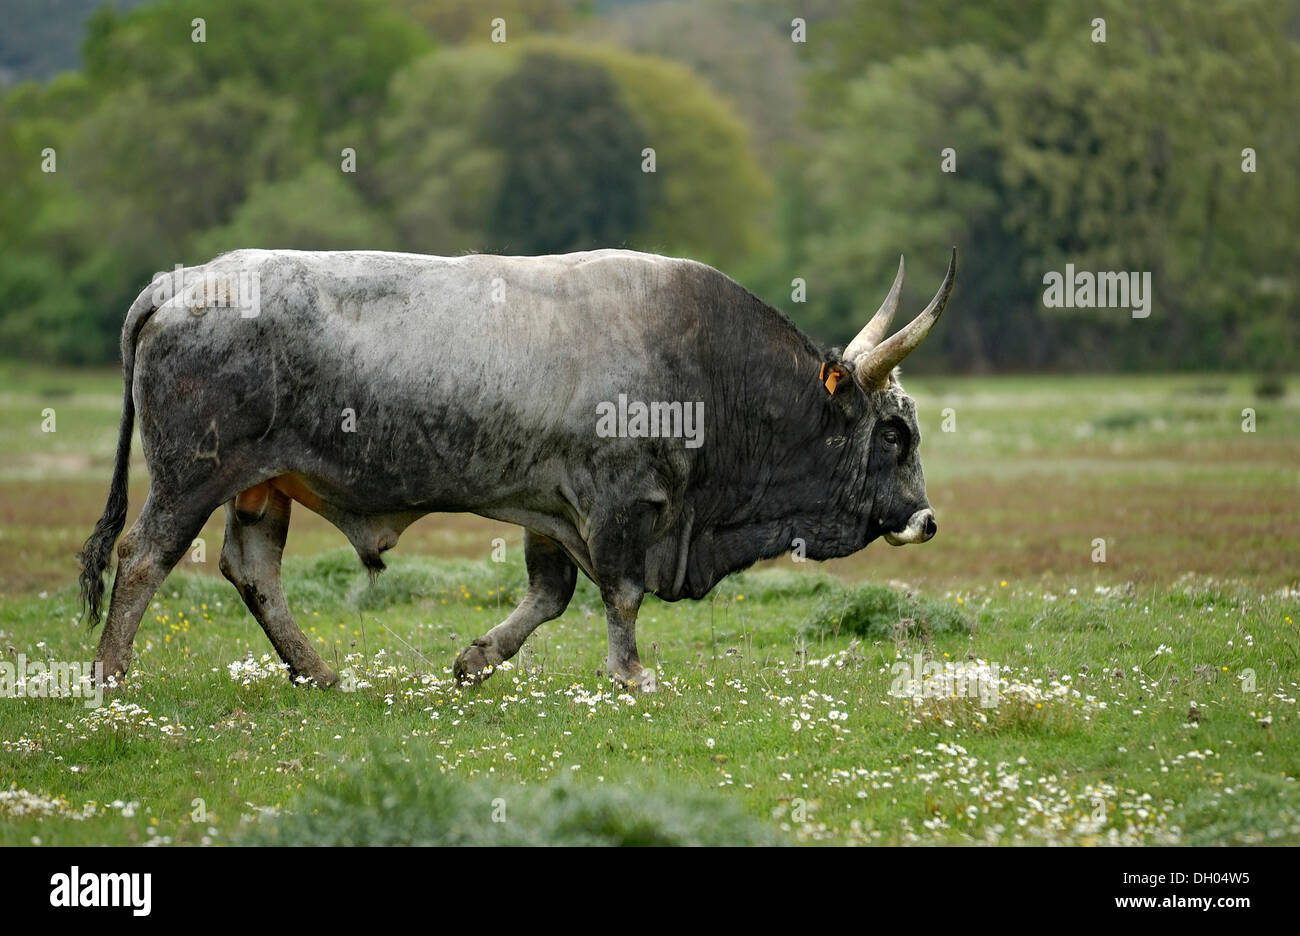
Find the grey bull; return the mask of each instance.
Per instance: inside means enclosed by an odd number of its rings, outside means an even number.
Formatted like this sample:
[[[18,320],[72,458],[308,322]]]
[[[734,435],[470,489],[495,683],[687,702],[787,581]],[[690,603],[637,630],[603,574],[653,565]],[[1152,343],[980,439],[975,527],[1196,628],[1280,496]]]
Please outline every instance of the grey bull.
[[[607,612],[609,674],[630,686],[652,690],[656,675],[640,663],[635,638],[637,612],[647,591],[667,600],[704,597],[727,574],[796,548],[812,560],[846,556],[882,536],[895,545],[927,541],[937,529],[922,474],[915,406],[898,381],[896,365],[925,337],[947,302],[955,277],[956,253],[936,297],[913,322],[886,338],[900,294],[903,266],[881,308],[843,352],[820,348],[777,311],[716,270],[696,262],[615,249],[544,257],[471,256],[444,258],[391,253],[240,250],[160,277],[132,303],[121,336],[125,389],[116,460],[107,507],[82,551],[81,591],[91,622],[98,621],[113,545],[125,525],[132,427],[137,416],[151,484],[140,515],[118,546],[119,563],[97,656],[108,676],[126,673],[137,627],[154,593],[218,506],[227,508],[221,566],[294,676],[329,686],[338,681],[289,612],[280,580],[281,556],[295,500],[342,530],[371,571],[408,525],[428,512],[469,512],[523,526],[528,587],[516,610],[459,654],[453,672],[464,682],[478,681],[515,654],[535,627],[565,611],[580,570],[597,585]]]

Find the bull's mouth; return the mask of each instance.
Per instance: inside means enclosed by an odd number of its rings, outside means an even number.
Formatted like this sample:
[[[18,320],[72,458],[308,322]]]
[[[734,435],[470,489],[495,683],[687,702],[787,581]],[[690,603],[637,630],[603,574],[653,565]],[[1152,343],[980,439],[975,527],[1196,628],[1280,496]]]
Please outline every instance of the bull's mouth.
[[[926,508],[913,514],[906,525],[902,530],[884,533],[884,538],[890,545],[899,546],[917,543],[924,543],[933,537],[937,531],[937,525],[932,508]]]

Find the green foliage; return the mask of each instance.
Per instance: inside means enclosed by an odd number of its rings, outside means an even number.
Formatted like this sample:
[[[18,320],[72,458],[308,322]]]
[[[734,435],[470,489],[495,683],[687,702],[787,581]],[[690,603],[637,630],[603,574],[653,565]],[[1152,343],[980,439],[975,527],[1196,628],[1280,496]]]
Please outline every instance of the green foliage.
[[[786,311],[827,345],[845,344],[880,301],[902,252],[910,259],[905,308],[919,307],[941,276],[950,244],[963,258],[952,314],[908,363],[908,370],[1245,368],[1272,375],[1287,368],[1300,337],[1297,303],[1300,125],[1288,118],[1299,53],[1300,0],[1061,1],[839,0],[797,11],[808,23],[807,43],[790,42],[790,9],[774,0],[595,5],[564,0],[506,0],[486,13],[476,0],[168,0],[142,4],[117,0],[90,16],[85,0],[67,0],[55,18],[28,0],[6,0],[0,83],[70,67],[69,36],[85,34],[81,71],[9,86],[0,97],[0,333],[5,354],[68,362],[112,361],[123,311],[154,272],[235,246],[392,248],[451,256],[469,251],[541,252],[616,245],[692,257],[719,267]],[[1152,318],[1136,322],[1120,309],[1044,309],[1042,277],[1071,263],[1080,270],[1152,273]],[[490,42],[493,17],[507,21],[508,43]],[[354,174],[335,169],[347,147],[357,151]],[[656,173],[639,171],[644,148],[655,149]],[[796,276],[807,283],[806,303],[790,299]],[[1093,42],[1093,19],[1106,19],[1106,42]],[[40,171],[45,151],[57,153],[58,172]],[[1254,151],[1256,172],[1242,172],[1245,148]],[[957,171],[940,171],[950,147]],[[206,41],[190,41],[201,17]]]
[[[375,191],[392,213],[407,249],[447,254],[471,250],[546,251],[575,246],[624,246],[688,256],[725,266],[761,258],[770,247],[762,226],[771,186],[749,147],[745,128],[695,74],[677,64],[604,46],[547,38],[501,46],[470,46],[431,54],[397,77],[379,126],[380,150]],[[656,173],[641,172],[642,151],[648,145],[656,150]],[[566,95],[580,93],[563,111]],[[571,90],[554,87],[563,78]]]
[[[810,314],[802,317],[830,343],[845,344],[878,306],[895,274],[901,252],[908,259],[905,307],[920,307],[944,275],[948,245],[957,245],[961,256],[961,315],[954,315],[909,361],[909,367],[945,356],[962,358],[976,365],[1025,358],[1024,345],[1007,326],[1007,312],[1032,302],[1032,291],[1018,280],[1019,243],[1003,222],[1007,193],[999,178],[998,131],[989,92],[1002,66],[981,46],[928,51],[870,68],[864,77],[847,85],[845,98],[826,120],[825,140],[807,167],[803,250],[796,269],[810,281]],[[955,149],[956,173],[940,171],[943,149]]]
[[[345,179],[311,168],[313,159],[336,158],[335,136],[360,144],[395,71],[431,43],[383,3],[299,0],[267,5],[238,0],[168,0],[121,15],[106,7],[92,18],[84,52],[85,74],[62,77],[45,86],[19,85],[4,99],[0,124],[0,164],[8,180],[0,200],[0,245],[16,245],[18,256],[0,266],[0,295],[12,297],[0,326],[9,352],[74,363],[114,360],[124,309],[155,272],[179,263],[197,263],[230,246],[394,246],[395,237]],[[40,154],[47,146],[57,153],[57,173],[41,172]],[[198,16],[206,21],[206,42],[192,42],[190,22]]]
[[[107,8],[97,13],[84,53],[85,72],[94,85],[107,90],[135,85],[148,86],[163,102],[202,97],[224,82],[246,82],[257,88],[257,96],[286,97],[295,101],[300,133],[311,137],[327,128],[365,119],[383,103],[392,74],[431,46],[430,39],[382,0],[279,0],[272,4],[249,0],[164,0],[120,17]],[[191,22],[198,17],[205,21],[205,42],[193,42]]]
[[[333,166],[314,163],[296,177],[284,181],[255,183],[247,199],[238,206],[228,224],[205,231],[195,239],[196,256],[213,256],[229,250],[254,247],[327,250],[362,249],[396,249],[400,244],[383,216],[371,208],[346,175]]]
[[[251,827],[241,839],[241,844],[287,844],[317,846],[471,845],[690,846],[774,844],[775,836],[730,801],[669,785],[580,787],[563,776],[544,785],[514,786],[467,783],[444,776],[428,754],[401,753],[380,749],[361,762],[348,764],[335,784],[314,786],[293,805],[289,813]]]
[[[0,101],[0,161],[7,183],[0,195],[0,297],[7,299],[0,327],[7,352],[69,362],[112,361],[124,309],[155,273],[239,247],[407,250],[451,255],[477,250],[541,253],[602,246],[634,246],[735,263],[752,256],[763,240],[759,220],[766,182],[746,142],[744,127],[695,75],[677,65],[607,47],[528,41],[528,35],[577,21],[570,5],[525,0],[497,13],[512,16],[510,45],[488,44],[477,10],[456,2],[404,4],[412,19],[382,0],[294,0],[269,6],[246,0],[164,0],[122,15],[106,7],[89,20],[83,73],[16,87]],[[450,41],[477,37],[479,44],[436,52],[418,22]],[[665,161],[658,174],[641,173],[641,150],[653,143]],[[57,153],[57,173],[42,173],[39,156],[48,147]],[[355,173],[337,169],[344,147],[356,152]],[[201,17],[206,41],[191,41]]]
[[[656,172],[652,177],[658,186],[648,226],[631,247],[686,256],[726,268],[744,260],[753,263],[763,260],[769,247],[764,222],[772,185],[749,149],[748,130],[716,95],[685,67],[648,56],[628,54],[614,47],[549,40],[537,42],[536,47],[597,64],[607,69],[645,130],[646,144],[656,150]]]
[[[914,368],[943,358],[968,367],[1178,368],[1277,367],[1296,341],[1296,241],[1281,234],[1300,226],[1300,195],[1293,167],[1300,158],[1300,133],[1295,122],[1278,119],[1290,109],[1290,76],[1300,64],[1300,48],[1290,28],[1297,7],[1260,0],[1131,4],[1075,1],[1048,6],[1036,4],[999,24],[1001,4],[852,4],[845,23],[873,21],[874,29],[837,31],[832,62],[819,70],[811,121],[824,137],[805,179],[804,216],[791,225],[803,249],[792,251],[792,261],[810,271],[809,308],[794,313],[832,340],[848,340],[885,291],[900,249],[918,261],[909,280],[937,283],[948,243],[959,245],[964,260],[951,322],[908,363]],[[1083,271],[1149,271],[1153,282],[1153,317],[1138,325],[1122,309],[1043,309],[1043,274],[1063,270],[1068,262]],[[956,173],[938,172],[942,149],[956,151]],[[1257,173],[1241,171],[1246,146],[1260,159]],[[1106,42],[1093,41],[1094,17],[1106,20]]]
[[[377,122],[378,150],[373,190],[397,229],[405,250],[440,255],[486,249],[490,210],[495,203],[504,155],[480,137],[480,116],[498,84],[514,70],[516,58],[493,47],[456,48],[423,57],[395,77],[386,109]]]
[[[508,27],[506,37],[509,42],[543,32],[564,31],[574,26],[588,0],[495,0],[487,10],[481,0],[395,0],[395,4],[428,30],[438,42],[457,43],[487,40],[493,27],[492,21],[499,18],[505,21]]]
[[[786,150],[799,139],[797,117],[803,93],[797,50],[782,22],[783,9],[773,18],[749,3],[700,3],[689,0],[658,0],[652,3],[629,4],[613,8],[599,21],[587,25],[614,44],[645,55],[657,56],[681,63],[697,73],[734,108],[749,130],[755,155],[770,170],[780,169],[791,154]]]
[[[929,0],[925,4],[907,0],[860,0],[846,4],[841,15],[814,27],[831,48],[829,58],[820,64],[822,70],[840,79],[856,76],[865,63],[882,63],[975,42],[995,54],[1015,53],[1040,31],[1053,4],[1047,0],[982,0],[978,4],[963,0]],[[1078,21],[1087,24],[1089,17]]]
[[[1287,6],[1263,0],[1241,0],[1227,16],[1224,8],[1188,0],[1158,4],[1096,3],[1079,1],[1054,8],[1043,40],[1026,50],[1023,67],[1005,73],[996,90],[1002,135],[1002,175],[1017,198],[1007,204],[1009,221],[1026,246],[1021,273],[1029,283],[1071,261],[1081,270],[1151,270],[1161,329],[1133,329],[1118,316],[1111,319],[1109,345],[1119,363],[1131,367],[1152,359],[1178,367],[1222,368],[1268,357],[1262,348],[1246,349],[1247,328],[1261,329],[1278,347],[1294,347],[1295,327],[1275,314],[1295,296],[1279,296],[1276,279],[1282,270],[1296,270],[1300,254],[1294,240],[1280,234],[1300,225],[1300,185],[1292,168],[1300,158],[1300,137],[1293,122],[1276,119],[1290,108],[1289,76],[1300,66],[1300,46],[1287,35]],[[1108,42],[1096,44],[1079,24],[1103,16],[1108,24]],[[1265,156],[1256,173],[1242,172],[1242,149],[1248,146]],[[1056,314],[1106,319],[1095,310],[1054,310]]]
[[[93,113],[83,121],[68,170],[73,184],[98,206],[93,216],[102,236],[120,252],[164,270],[177,262],[197,262],[200,258],[186,249],[190,236],[228,222],[257,183],[292,172],[306,154],[306,147],[294,137],[295,105],[290,101],[260,94],[255,85],[223,80],[209,93],[166,103],[154,90],[136,84],[108,94]]]
[[[7,311],[0,321],[0,344],[15,354],[35,359],[81,361],[86,336],[80,317],[82,307],[76,292],[52,258],[37,254],[0,251],[0,307]]]
[[[503,152],[502,175],[489,220],[489,235],[506,253],[547,254],[625,244],[643,225],[651,195],[638,161],[645,133],[622,102],[608,73],[599,66],[546,53],[527,54],[519,68],[497,86],[482,116],[482,138]]]

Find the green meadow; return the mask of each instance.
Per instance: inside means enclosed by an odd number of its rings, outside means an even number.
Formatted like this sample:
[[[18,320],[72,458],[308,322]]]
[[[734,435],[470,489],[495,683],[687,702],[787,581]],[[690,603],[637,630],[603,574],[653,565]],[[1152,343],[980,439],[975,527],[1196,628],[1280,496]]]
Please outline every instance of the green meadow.
[[[1300,395],[1241,376],[904,379],[920,410],[923,461],[940,528],[932,543],[898,549],[877,542],[855,557],[826,564],[780,559],[727,580],[705,601],[643,604],[638,635],[643,660],[659,672],[658,694],[628,695],[601,675],[606,630],[596,589],[584,579],[564,617],[540,627],[518,657],[479,688],[456,688],[449,671],[457,650],[501,620],[525,585],[519,531],[475,518],[430,516],[408,531],[374,584],[331,526],[297,506],[283,578],[296,618],[344,678],[348,692],[291,686],[257,624],[219,573],[221,515],[157,595],[141,626],[128,684],[95,708],[78,698],[0,698],[0,844],[464,843],[1300,844],[1296,702],[1300,673]],[[0,373],[0,643],[3,660],[90,661],[98,635],[78,621],[74,553],[103,508],[120,404],[120,378],[112,372],[64,372],[7,365]],[[141,505],[148,478],[137,451],[131,509]],[[504,562],[492,561],[495,538],[505,539]]]

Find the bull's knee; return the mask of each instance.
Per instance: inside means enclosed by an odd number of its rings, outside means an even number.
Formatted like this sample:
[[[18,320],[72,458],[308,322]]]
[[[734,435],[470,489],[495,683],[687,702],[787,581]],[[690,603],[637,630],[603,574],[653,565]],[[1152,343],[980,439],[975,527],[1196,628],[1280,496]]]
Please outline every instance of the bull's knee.
[[[228,531],[227,538],[223,546],[219,561],[219,568],[225,578],[243,594],[247,594],[250,587],[266,579],[268,572],[259,568],[259,560],[255,550],[250,550],[247,543],[236,537],[231,536]]]
[[[644,596],[644,588],[630,583],[621,583],[602,589],[602,598],[608,609],[623,617],[630,616],[634,617],[638,611]]]
[[[160,584],[161,578],[165,576],[167,568],[161,558],[152,551],[129,548],[124,555],[119,550],[119,561],[114,582],[114,599],[120,594],[127,594],[153,580]]]
[[[117,552],[119,563],[124,562],[130,559],[136,554],[139,541],[139,533],[134,525],[120,540],[117,546]]]

